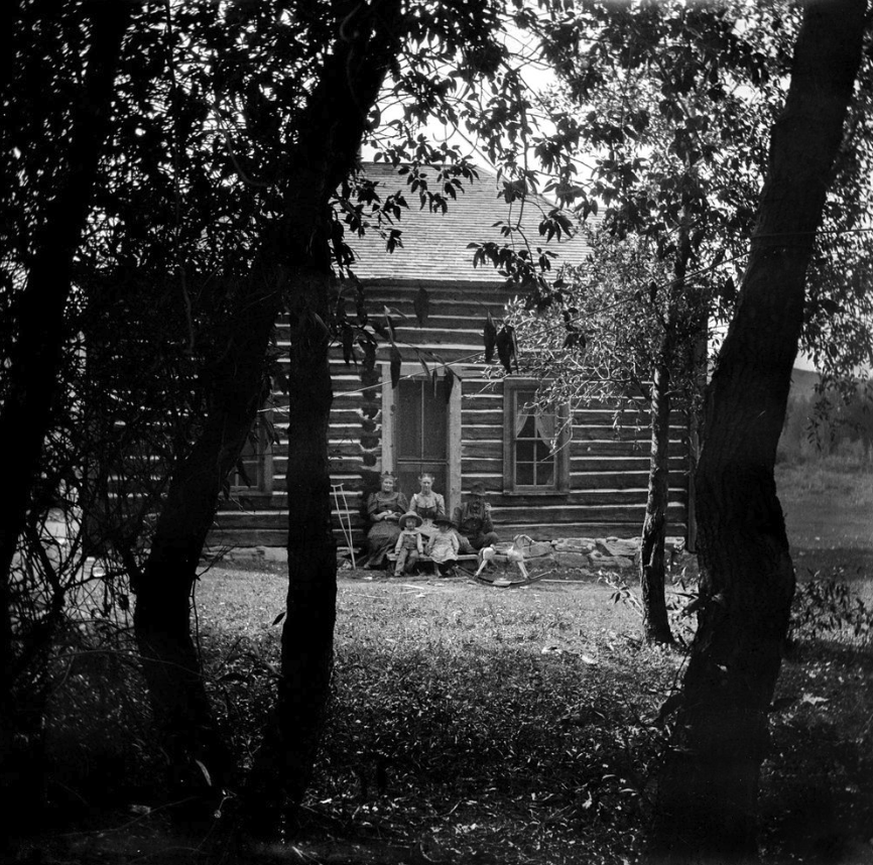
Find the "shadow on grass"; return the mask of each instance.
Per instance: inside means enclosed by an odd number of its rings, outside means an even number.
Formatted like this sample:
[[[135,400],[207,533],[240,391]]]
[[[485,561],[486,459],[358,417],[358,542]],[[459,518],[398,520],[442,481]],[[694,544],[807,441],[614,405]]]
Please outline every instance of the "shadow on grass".
[[[57,863],[138,862],[259,865],[263,862],[358,863],[492,862],[565,864],[635,861],[649,776],[661,749],[663,732],[651,722],[682,667],[681,654],[640,648],[633,636],[633,616],[608,603],[609,591],[592,585],[512,592],[480,588],[443,592],[374,583],[345,586],[341,592],[333,702],[316,775],[300,832],[284,844],[237,852],[220,838],[227,816],[197,836],[171,831],[160,807],[135,818],[128,802],[89,819],[87,833],[67,832],[51,854]],[[865,838],[873,834],[873,782],[870,681],[873,671],[870,651],[834,641],[812,640],[803,635],[786,661],[777,696],[784,699],[773,716],[771,752],[764,768],[761,803],[766,862],[859,863]],[[270,625],[281,598],[281,580],[228,580],[213,600],[204,592],[202,638],[210,689],[224,729],[243,763],[255,745],[262,720],[272,701],[280,629]]]
[[[776,701],[782,708],[774,714],[771,730],[771,747],[762,778],[761,812],[764,846],[773,862],[802,862],[823,865],[873,863],[873,722],[873,701],[868,688],[873,669],[873,648],[860,648],[833,641],[819,640],[798,643],[784,663]]]
[[[824,547],[792,548],[791,553],[799,581],[807,580],[815,577],[832,579],[847,582],[873,582],[873,546],[869,547],[831,548]]]

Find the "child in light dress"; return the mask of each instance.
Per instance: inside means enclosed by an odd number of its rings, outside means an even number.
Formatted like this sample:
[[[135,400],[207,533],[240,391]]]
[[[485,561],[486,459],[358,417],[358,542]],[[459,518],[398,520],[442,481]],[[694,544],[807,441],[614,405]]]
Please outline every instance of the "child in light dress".
[[[430,556],[434,563],[434,576],[451,576],[457,563],[459,551],[459,539],[453,521],[445,516],[437,516],[433,521],[438,530],[429,540],[425,549],[426,554]]]
[[[394,551],[396,556],[394,575],[399,576],[403,573],[409,573],[418,561],[423,552],[423,545],[422,536],[418,529],[422,522],[421,516],[410,510],[400,518],[401,532],[397,540]]]

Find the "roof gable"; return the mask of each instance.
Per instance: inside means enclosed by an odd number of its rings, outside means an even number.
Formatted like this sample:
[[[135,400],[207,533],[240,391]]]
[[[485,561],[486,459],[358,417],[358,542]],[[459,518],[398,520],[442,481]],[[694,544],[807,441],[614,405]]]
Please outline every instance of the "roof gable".
[[[365,176],[376,181],[381,198],[402,191],[410,205],[393,227],[400,229],[402,246],[389,253],[385,250],[385,241],[375,232],[369,232],[362,238],[350,235],[346,238],[357,259],[351,268],[361,280],[398,280],[501,283],[505,280],[491,264],[473,267],[474,250],[467,247],[471,242],[495,242],[501,245],[511,242],[521,246],[523,241],[516,236],[511,241],[501,235],[498,222],[513,224],[520,219],[523,232],[535,254],[537,247],[555,252],[551,267],[556,268],[565,263],[580,264],[591,251],[583,236],[547,242],[539,232],[539,222],[555,205],[540,196],[529,196],[523,204],[516,202],[510,205],[500,196],[502,184],[493,173],[480,169],[478,181],[466,182],[455,200],[449,200],[447,213],[432,212],[426,207],[420,210],[417,193],[409,193],[406,176],[385,163],[366,163],[363,167]]]

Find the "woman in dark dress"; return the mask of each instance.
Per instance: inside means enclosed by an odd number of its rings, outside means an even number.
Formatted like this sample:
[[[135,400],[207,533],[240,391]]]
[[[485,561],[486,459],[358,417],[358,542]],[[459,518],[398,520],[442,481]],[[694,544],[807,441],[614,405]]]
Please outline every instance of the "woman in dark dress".
[[[372,568],[384,567],[386,553],[392,551],[401,531],[398,518],[409,510],[407,498],[402,492],[395,490],[395,478],[392,472],[382,472],[380,490],[371,494],[367,501],[367,512],[371,525],[367,535],[367,544],[369,556],[363,567]]]

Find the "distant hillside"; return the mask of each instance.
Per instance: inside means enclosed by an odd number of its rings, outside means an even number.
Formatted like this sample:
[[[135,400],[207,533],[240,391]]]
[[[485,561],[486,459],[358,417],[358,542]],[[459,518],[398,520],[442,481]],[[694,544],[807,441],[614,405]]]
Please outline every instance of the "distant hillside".
[[[814,389],[819,380],[819,375],[816,371],[794,368],[792,374],[792,380],[790,394],[790,399],[800,399],[807,398],[813,395]]]

